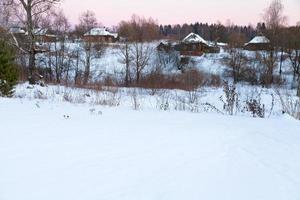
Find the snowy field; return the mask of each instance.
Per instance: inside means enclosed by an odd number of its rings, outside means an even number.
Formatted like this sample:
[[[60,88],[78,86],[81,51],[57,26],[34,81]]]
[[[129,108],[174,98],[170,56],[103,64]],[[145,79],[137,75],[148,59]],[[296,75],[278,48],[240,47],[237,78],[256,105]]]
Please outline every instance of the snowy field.
[[[138,111],[133,110],[130,106],[106,107],[85,102],[73,104],[56,99],[35,99],[27,96],[20,98],[26,88],[19,86],[17,93],[19,98],[10,99],[0,98],[0,200],[146,200],[251,200],[300,200],[300,122],[286,115],[273,115],[269,118],[261,119],[244,116],[231,116],[205,112],[195,113],[170,110],[166,112],[148,107]],[[56,88],[53,97],[60,92]]]

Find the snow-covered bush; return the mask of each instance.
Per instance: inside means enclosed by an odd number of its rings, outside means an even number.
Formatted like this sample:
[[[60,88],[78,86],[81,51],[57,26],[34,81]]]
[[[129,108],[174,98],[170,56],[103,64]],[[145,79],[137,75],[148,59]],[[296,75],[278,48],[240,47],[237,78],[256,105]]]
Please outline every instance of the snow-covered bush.
[[[283,113],[286,113],[291,116],[299,120],[300,120],[300,97],[294,97],[289,94],[282,95],[279,91],[276,91],[280,99],[281,105],[282,105],[282,109]]]
[[[174,109],[180,111],[187,111],[196,113],[200,112],[201,108],[200,97],[199,91],[197,90],[194,90],[190,91],[186,91],[184,95],[180,95],[176,93],[173,99],[174,103]]]
[[[266,112],[266,107],[264,103],[262,103],[262,94],[263,90],[259,91],[256,89],[249,91],[247,95],[246,100],[243,101],[243,108],[242,112],[246,112],[251,113],[252,117],[256,118],[257,117],[261,118],[265,118]],[[272,112],[274,105],[274,96],[275,95],[271,94],[272,98],[272,102],[270,104],[270,112]]]
[[[158,96],[157,99],[157,107],[159,110],[166,111],[170,110],[170,96],[167,92],[163,94]]]
[[[63,94],[63,100],[67,102],[78,104],[81,104],[86,103],[86,100],[84,95],[80,94],[73,94],[69,91],[65,91]]]
[[[141,103],[137,92],[135,88],[132,92],[130,92],[132,107],[134,110],[140,110],[142,105]]]
[[[47,97],[43,92],[39,90],[35,90],[34,93],[34,98],[37,99],[47,99]]]
[[[121,101],[121,95],[118,91],[112,92],[102,91],[104,92],[97,93],[95,98],[91,103],[95,105],[99,105],[113,107],[119,106]]]
[[[254,118],[257,117],[264,118],[265,116],[265,105],[260,102],[259,100],[255,99],[250,99],[246,101],[246,110],[251,113]]]
[[[223,103],[223,110],[230,115],[234,115],[233,114],[238,112],[239,110],[239,100],[238,96],[239,96],[235,85],[233,84],[229,84],[229,83],[225,81],[223,86],[224,96],[221,96],[220,99]],[[225,99],[224,97],[225,95]]]

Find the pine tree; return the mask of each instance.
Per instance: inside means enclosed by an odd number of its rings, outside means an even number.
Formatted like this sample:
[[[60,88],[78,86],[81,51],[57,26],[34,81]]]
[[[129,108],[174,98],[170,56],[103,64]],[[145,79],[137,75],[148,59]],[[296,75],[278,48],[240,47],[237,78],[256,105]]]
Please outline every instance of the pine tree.
[[[14,92],[14,88],[17,82],[18,77],[18,73],[16,67],[14,63],[14,50],[4,41],[0,39],[0,96],[8,97],[12,96]]]

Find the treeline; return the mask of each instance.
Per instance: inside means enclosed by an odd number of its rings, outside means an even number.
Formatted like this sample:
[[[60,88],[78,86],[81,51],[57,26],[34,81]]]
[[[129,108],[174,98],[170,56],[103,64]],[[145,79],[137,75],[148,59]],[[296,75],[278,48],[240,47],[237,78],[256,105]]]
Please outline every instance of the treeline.
[[[186,24],[180,25],[181,24],[173,25],[159,25],[157,21],[156,21],[151,18],[146,19],[146,18],[135,15],[133,15],[130,20],[120,22],[118,26],[117,25],[117,30],[120,36],[128,39],[131,41],[151,41],[161,39],[181,40],[190,33],[193,32],[200,35],[200,36],[209,41],[214,41],[228,43],[231,34],[236,33],[243,34],[247,40],[249,40],[259,33],[266,29],[264,23],[259,23],[255,29],[251,26],[239,26],[232,24],[224,25],[220,23],[213,24],[203,23]]]
[[[225,25],[218,23],[211,24],[205,23],[200,23],[198,22],[193,24],[173,25],[160,25],[159,28],[159,33],[161,36],[166,38],[181,39],[191,32],[198,34],[206,40],[211,41],[228,42],[231,34],[233,33],[237,33],[242,34],[246,37],[247,40],[249,40],[255,36],[260,30],[262,26],[260,22],[255,29],[251,26],[239,26],[231,24]],[[262,23],[263,25],[264,27],[264,23]]]
[[[146,18],[135,15],[133,15],[130,20],[126,21],[121,21],[117,27],[117,30],[120,36],[126,38],[131,41],[151,41],[161,39],[181,40],[190,33],[193,32],[200,35],[200,36],[209,41],[215,41],[227,43],[230,39],[230,36],[235,33],[243,34],[248,41],[260,32],[263,32],[266,28],[264,23],[259,23],[255,29],[251,26],[239,26],[232,24],[224,25],[220,23],[213,24],[203,23],[186,24],[180,25],[181,24],[173,25],[159,25],[157,21],[156,21],[151,18]]]

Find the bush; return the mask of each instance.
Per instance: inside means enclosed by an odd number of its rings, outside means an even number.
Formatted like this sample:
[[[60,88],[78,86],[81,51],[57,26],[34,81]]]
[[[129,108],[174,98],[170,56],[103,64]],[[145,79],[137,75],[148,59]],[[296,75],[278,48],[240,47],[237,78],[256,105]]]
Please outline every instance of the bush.
[[[17,83],[18,75],[17,69],[14,63],[14,50],[6,44],[6,42],[2,40],[0,40],[0,96],[10,97],[12,96],[14,92],[14,88]]]
[[[300,120],[300,98],[298,97],[291,96],[290,94],[286,94],[282,95],[279,91],[276,91],[276,92],[279,97],[282,107],[282,112],[287,114],[295,118],[296,119]]]
[[[259,100],[255,99],[251,99],[246,101],[246,110],[251,113],[254,118],[258,117],[261,118],[265,118],[265,105],[260,102],[260,98]]]
[[[266,87],[270,87],[272,84],[279,85],[279,86],[284,84],[285,82],[285,80],[279,75],[275,75],[271,76],[266,73],[263,73],[260,78],[260,84]]]
[[[259,82],[259,77],[258,73],[259,74],[256,69],[250,66],[245,66],[242,70],[240,80],[246,82],[250,83],[252,85],[257,85]]]
[[[222,95],[221,98],[220,98],[223,103],[223,110],[229,114],[229,115],[233,115],[235,110],[236,113],[239,109],[239,101],[238,94],[236,88],[237,87],[233,84],[230,84],[226,81],[225,80],[223,87],[223,91],[225,95],[225,99],[224,100]]]
[[[208,86],[219,87],[221,84],[221,80],[220,76],[207,74],[197,70],[198,69],[188,69],[183,72],[184,73],[176,74],[171,74],[167,75],[160,72],[156,72],[156,71],[142,77],[139,84],[137,85],[132,85],[135,87],[140,87],[145,88],[152,89],[153,93],[151,94],[153,95],[157,89],[179,89],[188,91],[192,91],[199,88],[200,87],[204,86]]]

